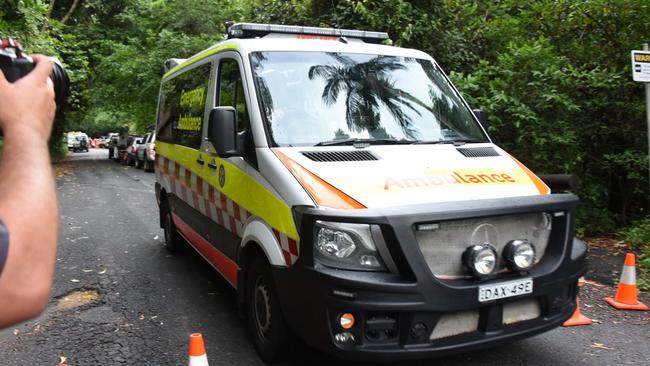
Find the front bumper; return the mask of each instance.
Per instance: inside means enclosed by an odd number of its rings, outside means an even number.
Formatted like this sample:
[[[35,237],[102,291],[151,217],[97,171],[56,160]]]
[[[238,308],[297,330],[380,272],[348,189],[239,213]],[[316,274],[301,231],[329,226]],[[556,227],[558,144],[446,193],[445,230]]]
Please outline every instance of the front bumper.
[[[295,265],[287,269],[276,268],[274,273],[278,283],[277,287],[286,319],[293,331],[309,344],[324,351],[346,359],[377,360],[424,358],[489,346],[534,335],[557,327],[570,317],[575,308],[576,282],[586,269],[586,247],[581,242],[573,240],[574,214],[578,201],[574,195],[558,195],[422,205],[380,210],[346,211],[309,209],[302,213],[300,258]],[[554,227],[547,251],[542,261],[526,274],[507,274],[488,280],[440,280],[433,276],[422,255],[415,239],[414,226],[419,223],[510,214],[521,214],[531,212],[564,212],[564,216]],[[314,263],[312,249],[313,227],[316,220],[367,223],[380,225],[391,255],[398,268],[397,273],[384,273],[338,270]],[[478,286],[508,281],[520,278],[533,278],[533,293],[482,303],[478,301]],[[444,319],[453,318],[457,314],[469,314],[476,319],[476,329],[433,339],[433,330],[442,325]],[[505,321],[504,310],[521,301],[538,305],[538,314],[533,318],[517,322]],[[345,331],[337,324],[340,313],[353,313],[356,319],[354,327],[348,331],[354,335],[354,342],[336,342],[335,335]]]

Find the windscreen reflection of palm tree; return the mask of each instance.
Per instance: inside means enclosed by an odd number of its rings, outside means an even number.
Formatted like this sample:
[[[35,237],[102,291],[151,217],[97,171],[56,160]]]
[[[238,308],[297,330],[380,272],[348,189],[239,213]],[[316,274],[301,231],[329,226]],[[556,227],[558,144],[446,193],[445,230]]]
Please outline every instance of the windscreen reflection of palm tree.
[[[371,134],[379,128],[380,117],[379,112],[381,103],[385,106],[399,124],[406,136],[412,137],[417,132],[413,130],[410,117],[405,113],[403,107],[407,108],[420,115],[413,104],[422,105],[417,99],[408,93],[395,87],[395,81],[391,79],[390,73],[396,70],[402,70],[407,68],[397,58],[389,56],[378,56],[366,62],[358,63],[349,57],[334,53],[327,54],[334,58],[338,64],[317,65],[310,68],[308,76],[312,80],[318,77],[323,78],[326,83],[321,97],[326,105],[334,105],[341,94],[345,94],[346,114],[346,122],[351,131],[360,132],[366,130]]]

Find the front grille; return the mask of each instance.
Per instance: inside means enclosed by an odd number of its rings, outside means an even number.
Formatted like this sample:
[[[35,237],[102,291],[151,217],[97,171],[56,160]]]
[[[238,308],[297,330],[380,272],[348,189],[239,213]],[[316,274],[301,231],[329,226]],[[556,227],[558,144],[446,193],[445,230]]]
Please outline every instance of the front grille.
[[[509,241],[516,239],[526,239],[534,245],[537,253],[535,263],[537,263],[542,259],[546,249],[551,230],[552,215],[542,213],[527,214],[436,222],[417,225],[415,234],[418,244],[426,262],[434,276],[441,279],[454,279],[470,277],[463,265],[462,255],[468,246],[478,244],[489,243],[496,248],[499,260],[495,273],[506,270],[506,263],[502,257],[503,249]]]

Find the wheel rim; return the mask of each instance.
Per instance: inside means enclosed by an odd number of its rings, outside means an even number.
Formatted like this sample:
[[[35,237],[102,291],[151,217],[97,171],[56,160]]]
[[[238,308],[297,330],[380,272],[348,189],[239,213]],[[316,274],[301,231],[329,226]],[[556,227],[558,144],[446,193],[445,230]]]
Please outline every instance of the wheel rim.
[[[270,340],[271,322],[271,309],[269,288],[262,277],[259,277],[256,282],[254,292],[254,302],[255,312],[254,312],[258,333],[263,340]]]

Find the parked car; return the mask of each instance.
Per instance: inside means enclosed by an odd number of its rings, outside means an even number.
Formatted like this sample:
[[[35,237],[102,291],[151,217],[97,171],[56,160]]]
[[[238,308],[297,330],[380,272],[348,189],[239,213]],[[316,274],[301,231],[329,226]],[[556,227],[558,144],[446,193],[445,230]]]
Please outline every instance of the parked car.
[[[72,150],[75,152],[89,152],[90,142],[88,137],[84,135],[80,135],[74,138],[76,139],[75,143],[75,148]]]
[[[68,150],[71,151],[72,151],[74,147],[75,137],[75,136],[69,133],[67,135],[67,142]]]
[[[108,148],[108,147],[110,143],[110,138],[107,136],[101,136],[99,139],[99,148]]]
[[[119,134],[117,133],[109,133],[108,138],[108,146],[107,144],[108,152],[108,157],[109,159],[118,160],[117,153],[117,149],[116,147],[118,142]]]
[[[125,156],[124,161],[127,165],[131,166],[135,166],[136,160],[136,153],[139,145],[143,144],[143,138],[136,136],[129,136],[127,142],[127,147],[125,151]]]
[[[145,171],[152,171],[154,170],[156,154],[155,151],[155,138],[156,140],[155,132],[151,132],[145,135],[143,144],[139,145],[137,150],[136,157],[136,168],[144,168]]]
[[[73,150],[71,151],[76,152],[79,150],[88,151],[89,143],[89,138],[87,134],[83,132],[74,131],[67,133],[67,140],[68,150]],[[83,138],[85,141],[85,147],[81,146],[81,141]]]
[[[125,127],[120,128],[118,133],[112,133],[108,135],[111,137],[111,143],[109,149],[109,159],[114,159],[117,161],[123,162],[126,156],[126,150],[129,145],[129,141],[128,126],[123,126]]]

